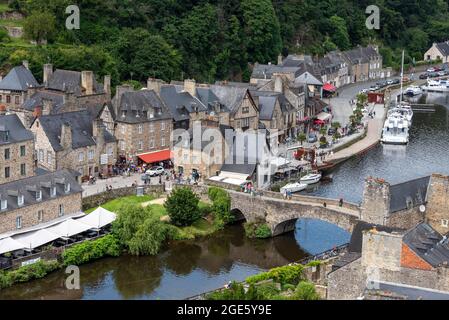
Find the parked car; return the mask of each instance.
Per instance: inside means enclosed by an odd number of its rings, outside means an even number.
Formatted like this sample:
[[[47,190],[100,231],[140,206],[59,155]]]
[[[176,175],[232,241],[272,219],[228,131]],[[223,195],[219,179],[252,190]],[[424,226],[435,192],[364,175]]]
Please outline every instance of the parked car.
[[[367,89],[364,89],[360,90],[359,94],[367,94],[369,90]]]
[[[419,79],[423,79],[421,80],[426,79],[430,76],[429,75],[428,73],[424,73],[420,75],[419,78]]]
[[[330,136],[331,136],[335,135],[336,131],[336,129],[332,127],[330,129],[329,127],[328,134]]]
[[[159,166],[154,166],[147,170],[146,169],[146,174],[150,176],[151,177],[162,175],[165,171],[165,169],[163,167]]]
[[[377,85],[374,85],[370,87],[369,90],[370,91],[372,92],[375,91],[379,90],[381,88]]]
[[[437,70],[433,67],[430,68],[426,70],[428,73],[432,73],[436,71]]]
[[[308,136],[308,140],[307,138],[308,143],[314,143],[318,141],[318,138],[316,134],[314,133],[310,133]]]
[[[400,79],[393,79],[392,82],[393,80],[393,84],[400,84]]]
[[[444,71],[438,71],[437,73],[439,74],[437,75],[441,77],[446,75],[446,72]]]
[[[387,85],[391,85],[394,84],[394,80],[391,79],[386,81]]]
[[[431,78],[434,78],[439,76],[437,72],[432,72],[427,75]]]

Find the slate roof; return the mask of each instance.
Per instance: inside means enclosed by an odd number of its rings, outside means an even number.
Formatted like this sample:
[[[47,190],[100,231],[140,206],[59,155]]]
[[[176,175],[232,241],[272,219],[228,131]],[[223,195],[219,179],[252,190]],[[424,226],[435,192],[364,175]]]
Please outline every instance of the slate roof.
[[[34,77],[30,70],[29,70],[23,66],[16,66],[6,75],[0,83],[0,90],[26,91],[30,87],[38,87],[39,84]]]
[[[230,112],[230,111],[225,105],[220,102],[220,100],[215,94],[211,88],[200,87],[196,89],[196,94],[198,98],[208,109],[211,112],[215,111],[215,108],[218,107],[220,108],[220,112]]]
[[[70,124],[72,131],[72,148],[75,149],[83,147],[92,146],[96,144],[95,139],[93,136],[93,120],[96,118],[87,110],[83,110],[81,111],[69,112],[58,114],[42,116],[39,119],[40,124],[49,140],[54,150],[59,151],[64,150],[60,143],[61,131],[63,124],[68,123]],[[106,130],[104,130],[104,140],[106,143],[115,142],[116,140],[114,136]]]
[[[0,211],[0,215],[13,210],[29,206],[38,203],[36,199],[36,190],[42,190],[42,200],[38,202],[44,202],[53,199],[50,195],[50,190],[49,186],[56,186],[56,197],[60,197],[68,195],[82,192],[82,188],[81,188],[71,170],[64,169],[58,171],[39,175],[3,184],[0,185],[0,199],[7,200],[7,209]],[[20,207],[18,205],[17,194],[24,195],[24,205]],[[64,189],[64,184],[70,184],[70,190],[67,194]]]
[[[445,56],[449,56],[449,41],[447,41],[445,42],[437,43],[436,45],[440,52]]]
[[[175,121],[181,121],[190,119],[189,113],[195,112],[195,106],[199,112],[200,112],[209,110],[198,98],[194,97],[187,92],[183,91],[181,86],[169,85],[165,85],[161,87],[160,96],[165,104],[170,110],[172,116]]]
[[[8,144],[21,142],[34,139],[32,132],[26,129],[16,114],[11,114],[7,115],[0,115],[0,145],[4,145]]]
[[[398,184],[390,186],[390,213],[398,212],[410,208],[414,208],[426,203],[426,199],[428,186],[430,181],[430,176],[428,176]]]
[[[54,90],[61,91],[67,91],[72,92],[80,96],[83,92],[83,89],[81,85],[81,72],[68,70],[56,69],[53,73],[48,82],[47,88]],[[99,93],[104,93],[103,85],[98,84],[94,76],[93,83],[94,93],[101,94]]]
[[[116,117],[118,122],[133,123],[139,123],[167,119],[171,119],[172,115],[169,109],[153,90],[143,90],[126,92],[122,94]]]
[[[286,98],[284,94],[278,92],[272,91],[261,91],[251,90],[250,92],[253,97],[259,97],[258,105],[260,112],[259,119],[267,121],[272,120],[274,113],[275,106],[277,101],[279,101],[280,107],[282,113],[290,112],[293,108]]]
[[[434,267],[438,267],[444,263],[449,263],[449,239],[443,236],[436,231],[429,225],[426,223],[422,223],[406,233],[403,238],[403,242],[421,258]]]
[[[287,66],[269,65],[261,64],[256,64],[253,69],[252,73],[251,78],[256,79],[271,79],[273,74],[276,73],[290,73],[294,74],[295,78],[300,75],[301,69],[297,66],[291,66],[293,67]]]
[[[42,107],[43,105],[43,99],[51,100],[52,102],[53,107],[52,109],[52,113],[57,113],[60,108],[62,108],[64,101],[63,95],[60,93],[44,91],[39,91],[30,96],[22,105],[22,109],[23,108],[29,111],[34,111],[35,108],[39,106]]]
[[[245,87],[241,87],[221,85],[211,85],[211,89],[215,95],[219,98],[220,102],[227,107],[231,114],[235,114],[242,103],[247,94],[249,94],[249,90]]]
[[[352,65],[361,63],[366,64],[364,63],[369,63],[370,59],[380,57],[380,54],[371,46],[363,47],[359,46],[359,47],[343,52],[344,55]]]
[[[449,300],[449,292],[439,291],[426,288],[418,287],[414,286],[410,286],[398,283],[392,283],[380,282],[376,281],[370,286],[377,289],[366,289],[364,295],[366,300],[434,300]]]

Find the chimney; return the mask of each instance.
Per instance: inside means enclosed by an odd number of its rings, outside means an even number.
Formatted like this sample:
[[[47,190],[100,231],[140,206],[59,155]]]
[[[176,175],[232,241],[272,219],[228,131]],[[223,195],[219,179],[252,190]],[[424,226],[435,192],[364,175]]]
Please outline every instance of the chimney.
[[[93,72],[91,71],[82,71],[81,74],[81,85],[85,90],[85,95],[92,95],[93,93]]]
[[[67,150],[72,148],[72,129],[70,123],[66,122],[62,124],[61,130],[60,143],[63,148]]]
[[[53,104],[51,100],[43,98],[42,101],[42,114],[45,115],[50,115],[53,107]]]
[[[53,73],[53,65],[51,64],[44,64],[43,69],[43,81],[45,86],[48,86],[48,83]]]
[[[130,85],[124,84],[126,85],[120,85],[116,87],[116,93],[114,107],[114,111],[117,117],[119,116],[118,112],[120,108],[121,103],[121,99],[124,93],[127,92],[132,92],[133,90],[132,86]]]
[[[279,93],[283,93],[283,83],[281,74],[277,73],[275,73],[273,74],[274,82],[274,91]]]
[[[7,109],[5,105],[0,105],[0,115],[6,115]]]
[[[25,68],[29,70],[29,62],[27,60],[23,60],[22,64]]]
[[[104,78],[104,92],[109,95],[111,94],[111,76],[109,75],[105,75]]]
[[[147,83],[147,89],[152,90],[157,94],[159,95],[161,90],[162,85],[166,84],[165,83],[163,80],[152,78],[148,78]]]
[[[93,120],[93,136],[97,145],[97,146],[102,147],[104,144],[104,135],[105,127],[102,120],[99,118]]]
[[[279,54],[278,57],[278,63],[276,64],[281,65],[282,65],[283,61],[283,57],[282,54]]]
[[[34,108],[33,117],[36,118],[40,118],[38,117],[42,116],[42,108],[41,106],[37,106]]]
[[[187,79],[185,80],[184,81],[184,91],[188,92],[188,93],[194,97],[196,96],[196,81],[192,79]]]

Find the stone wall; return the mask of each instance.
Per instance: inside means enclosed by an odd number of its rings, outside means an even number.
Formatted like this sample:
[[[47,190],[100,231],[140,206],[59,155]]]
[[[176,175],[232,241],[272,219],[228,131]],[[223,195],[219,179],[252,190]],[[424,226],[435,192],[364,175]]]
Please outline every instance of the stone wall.
[[[401,266],[402,236],[401,234],[393,234],[384,232],[372,231],[368,231],[363,233],[362,258],[362,265],[367,268],[383,268],[393,270],[399,270]]]
[[[77,213],[81,211],[81,192],[79,193],[58,197],[54,199],[27,206],[14,210],[0,213],[0,233],[3,233],[16,230],[16,217],[22,217],[22,228],[26,228],[34,226],[38,224],[48,222],[59,217],[59,205],[63,205],[64,213],[66,215]],[[41,209],[43,212],[43,221],[38,221],[38,213]]]
[[[0,184],[1,184],[21,179],[33,176],[34,174],[34,140],[29,140],[18,143],[10,144],[3,144],[0,148],[0,156],[1,160],[0,165]],[[9,149],[10,156],[9,160],[5,160],[4,156],[5,152],[5,149]],[[25,175],[21,175],[21,164],[25,164],[26,173]],[[21,146],[25,146],[25,155],[21,157],[20,150]],[[5,168],[9,167],[10,174],[9,178],[6,178],[5,173]]]
[[[23,27],[11,26],[5,26],[5,27],[7,31],[9,36],[13,38],[19,38],[23,37],[24,31],[23,32]]]
[[[449,228],[444,222],[449,220],[449,177],[435,174],[433,174],[430,180],[427,198],[428,199],[427,208],[425,215],[427,222],[437,231],[441,234],[445,234],[449,232]]]
[[[114,199],[127,196],[136,195],[137,190],[136,187],[127,187],[115,189],[94,195],[82,198],[82,206],[83,210],[86,210],[100,206],[105,203]],[[165,189],[164,185],[146,185],[148,186],[143,186],[144,190],[144,194],[151,195],[158,195],[164,193]]]
[[[420,212],[418,208],[414,208],[393,213],[388,216],[386,225],[390,227],[399,228],[408,230],[413,228],[424,220],[424,214]]]
[[[381,179],[376,179],[371,177],[366,179],[364,191],[363,196],[363,201],[361,207],[361,220],[371,223],[381,225],[385,225],[388,214],[390,210],[390,184]]]

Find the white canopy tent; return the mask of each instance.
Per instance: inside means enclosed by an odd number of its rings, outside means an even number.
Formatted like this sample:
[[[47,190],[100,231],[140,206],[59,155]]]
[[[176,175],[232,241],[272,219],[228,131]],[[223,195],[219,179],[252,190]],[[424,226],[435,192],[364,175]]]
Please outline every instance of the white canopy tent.
[[[249,182],[248,177],[250,177],[246,174],[231,172],[222,171],[218,176],[214,176],[209,178],[209,180],[221,182],[239,186],[248,182]]]
[[[92,228],[91,226],[83,223],[78,220],[70,219],[67,220],[61,223],[51,227],[47,229],[46,230],[57,235],[58,235],[58,237],[68,238],[81,233],[88,230]]]
[[[25,234],[18,235],[13,237],[13,239],[23,244],[26,249],[34,249],[41,246],[49,243],[61,237],[58,234],[51,232],[46,229],[36,231]]]
[[[8,252],[12,252],[18,250],[25,249],[25,248],[24,244],[9,237],[1,240],[0,241],[0,254],[3,254]]]
[[[323,121],[327,121],[331,119],[332,117],[332,115],[328,113],[324,112],[322,112],[317,115],[317,119]]]
[[[116,220],[116,214],[101,207],[98,207],[96,210],[85,216],[77,220],[78,221],[91,227],[91,228],[98,229],[110,224],[114,221]]]

